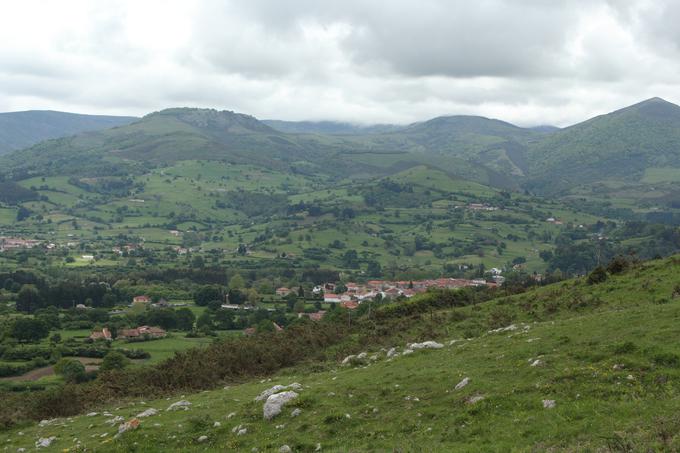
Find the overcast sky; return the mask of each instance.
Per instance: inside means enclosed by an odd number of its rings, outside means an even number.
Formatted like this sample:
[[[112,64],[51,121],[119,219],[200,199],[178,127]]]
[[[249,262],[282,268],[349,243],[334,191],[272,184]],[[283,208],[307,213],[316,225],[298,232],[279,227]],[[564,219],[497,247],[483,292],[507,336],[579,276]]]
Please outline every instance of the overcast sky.
[[[336,120],[367,123],[406,123],[450,114],[476,114],[502,119],[522,125],[553,124],[564,126],[656,95],[678,104],[680,95],[680,0],[603,0],[233,0],[77,0],[59,1],[9,0],[3,3],[0,18],[0,111],[48,109],[88,113],[139,115],[172,106],[194,106],[233,110],[265,118],[296,120]]]

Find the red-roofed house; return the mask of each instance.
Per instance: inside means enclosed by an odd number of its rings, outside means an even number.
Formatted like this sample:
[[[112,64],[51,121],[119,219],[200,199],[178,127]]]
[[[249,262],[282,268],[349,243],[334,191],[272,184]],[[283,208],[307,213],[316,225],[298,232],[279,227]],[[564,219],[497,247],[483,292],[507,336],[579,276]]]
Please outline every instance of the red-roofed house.
[[[119,332],[117,338],[120,339],[151,339],[162,338],[166,336],[166,331],[159,327],[142,326],[132,329],[124,329]]]
[[[286,287],[281,287],[276,289],[276,294],[279,296],[284,297],[291,293],[292,291],[292,290]]]
[[[150,303],[152,299],[145,295],[141,295],[139,296],[135,296],[133,299],[133,303]]]
[[[342,302],[341,305],[342,307],[348,309],[353,310],[359,307],[359,303],[354,301],[344,301],[346,302]]]
[[[93,331],[89,337],[90,339],[94,341],[99,340],[103,340],[112,341],[112,337],[111,333],[108,328],[104,327],[101,331]]]

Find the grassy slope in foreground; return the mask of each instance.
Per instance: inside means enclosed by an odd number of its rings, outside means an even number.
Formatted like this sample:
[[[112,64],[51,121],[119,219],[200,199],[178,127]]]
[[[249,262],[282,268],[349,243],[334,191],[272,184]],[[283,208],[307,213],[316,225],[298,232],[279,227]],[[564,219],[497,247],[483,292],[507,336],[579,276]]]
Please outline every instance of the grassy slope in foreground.
[[[680,447],[678,407],[680,384],[680,348],[676,341],[680,333],[680,300],[672,297],[680,281],[680,258],[650,262],[593,287],[579,281],[570,281],[479,305],[424,314],[416,327],[401,336],[415,340],[431,339],[427,323],[435,321],[445,347],[439,350],[427,350],[387,360],[383,351],[378,361],[367,366],[345,367],[335,364],[317,364],[315,373],[305,368],[289,369],[268,380],[164,400],[132,401],[109,408],[110,413],[129,418],[151,406],[161,411],[155,417],[143,418],[139,429],[112,440],[117,428],[104,424],[108,416],[82,416],[58,420],[54,426],[26,426],[0,434],[0,443],[10,450],[32,447],[38,437],[56,436],[53,451],[79,451],[73,446],[101,451],[244,451],[277,451],[284,444],[296,451],[314,451],[319,443],[324,451],[458,451],[522,451],[551,449],[555,451],[662,450],[676,451]],[[299,382],[304,386],[299,398],[288,405],[275,420],[263,421],[262,404],[253,401],[255,396],[272,385]],[[491,326],[513,322],[518,329],[492,333],[448,344],[475,326]],[[170,403],[184,398],[193,403],[189,411],[165,412]],[[556,408],[544,410],[543,399],[556,400]],[[466,376],[471,382],[459,391],[453,388]],[[231,431],[240,424],[248,432],[240,436]],[[472,396],[485,397],[475,404],[467,403]],[[294,408],[302,409],[298,418],[290,415]]]

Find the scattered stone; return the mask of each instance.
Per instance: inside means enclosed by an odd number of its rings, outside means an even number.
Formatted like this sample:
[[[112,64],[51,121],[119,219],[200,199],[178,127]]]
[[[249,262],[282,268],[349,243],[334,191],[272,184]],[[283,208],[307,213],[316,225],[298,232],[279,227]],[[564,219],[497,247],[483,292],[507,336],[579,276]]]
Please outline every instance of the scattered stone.
[[[204,435],[201,436],[196,440],[200,443],[204,442],[208,440],[208,436]]]
[[[221,427],[221,423],[219,421],[215,421],[213,425],[214,429],[215,428]]]
[[[260,401],[267,400],[270,396],[288,389],[297,390],[302,390],[302,385],[298,383],[293,383],[287,386],[280,385],[276,385],[264,391],[259,395],[255,399],[255,401]]]
[[[22,453],[26,452],[26,449],[22,447],[17,449],[17,453]]]
[[[290,401],[298,397],[300,395],[293,391],[288,391],[279,393],[269,396],[263,407],[263,415],[265,419],[270,420],[274,417],[280,414],[283,406]]]
[[[635,379],[634,376],[629,374],[626,378],[627,380],[632,381]]]
[[[425,349],[440,349],[444,347],[444,345],[440,343],[433,341],[424,341],[426,342],[418,343],[413,343],[408,345],[408,349],[416,350]]]
[[[351,419],[351,415],[348,413],[346,413],[345,416],[345,418],[350,419]]]
[[[240,430],[244,428],[243,427],[242,425],[239,425],[237,426],[232,429],[232,433],[236,433]]]
[[[613,365],[613,370],[619,371],[617,370],[622,370],[626,367],[625,366],[624,364],[617,364]]]
[[[49,436],[51,437],[44,438],[42,437],[38,439],[35,443],[35,447],[38,448],[45,448],[49,447],[53,443],[56,438],[55,436]]]
[[[108,432],[106,432],[102,434],[98,437],[103,438],[108,436]]]
[[[296,417],[300,415],[301,413],[301,409],[297,408],[291,412],[291,417]]]
[[[236,417],[236,413],[235,412],[231,412],[233,413],[228,414],[227,419],[230,419],[234,417],[235,415]]]
[[[236,434],[237,436],[241,436],[247,434],[247,428],[240,428]]]
[[[355,357],[358,359],[362,359],[362,360],[367,358],[368,357],[368,353],[366,352],[362,352]]]
[[[115,436],[117,437],[126,432],[129,431],[137,429],[139,427],[140,423],[139,419],[135,418],[134,418],[129,421],[124,423],[119,426],[117,435]]]
[[[116,416],[116,417],[106,420],[104,423],[112,426],[119,423],[124,422],[125,418],[121,416]]]
[[[481,395],[475,395],[477,396],[473,396],[466,399],[467,404],[471,404],[469,405],[475,404],[485,399],[485,397]]]
[[[343,359],[341,363],[342,365],[346,365],[350,363],[350,361],[358,357],[355,355],[349,355]]]
[[[85,415],[88,417],[91,417],[99,415],[97,412],[91,412]]]
[[[402,355],[408,355],[413,353],[414,351],[411,349],[405,349],[402,353]]]
[[[529,365],[532,367],[542,366],[543,364],[543,363],[540,359],[536,359]]]
[[[276,429],[283,429],[285,428],[285,424],[280,424],[282,425],[276,425]]]
[[[316,451],[321,451],[322,449],[321,444],[319,443],[317,443],[315,450]]]
[[[556,407],[556,403],[555,400],[549,400],[545,399],[547,400],[542,400],[543,406],[546,409],[552,409]]]
[[[150,417],[156,415],[157,415],[158,411],[157,410],[153,408],[150,408],[146,410],[136,415],[138,416],[135,417],[140,418]]]
[[[391,348],[387,351],[386,356],[389,358],[391,358],[399,355],[395,347]]]
[[[292,453],[292,449],[287,445],[284,445],[279,448],[279,453]]]
[[[511,325],[504,327],[499,328],[487,331],[489,332],[487,333],[497,333],[501,332],[512,331],[517,330],[517,326],[515,324],[511,324]]]
[[[185,410],[189,410],[189,407],[193,404],[190,402],[185,400],[181,400],[170,405],[166,410],[167,411]]]
[[[58,419],[54,418],[56,419],[41,420],[39,423],[39,427],[44,427],[52,425],[58,421]]]
[[[458,383],[455,387],[455,390],[459,390],[468,385],[470,381],[469,377],[466,377]]]

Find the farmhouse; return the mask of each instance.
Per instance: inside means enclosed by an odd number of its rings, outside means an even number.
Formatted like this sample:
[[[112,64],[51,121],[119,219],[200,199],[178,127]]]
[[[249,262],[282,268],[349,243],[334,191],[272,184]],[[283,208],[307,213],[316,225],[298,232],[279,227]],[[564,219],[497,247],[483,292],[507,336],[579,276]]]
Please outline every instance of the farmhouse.
[[[341,303],[341,307],[352,310],[358,308],[359,304],[358,302],[352,301],[345,301]]]
[[[89,338],[94,341],[101,340],[112,341],[112,337],[111,333],[108,328],[105,327],[99,331],[96,330],[92,332]]]
[[[159,327],[141,326],[136,328],[130,329],[124,329],[119,332],[117,338],[120,339],[138,339],[142,340],[162,338],[166,336],[166,331]]]
[[[332,293],[325,293],[324,296],[324,302],[329,303],[340,303],[342,300],[340,296],[336,294]]]
[[[301,318],[306,317],[313,321],[320,321],[323,317],[325,314],[327,312],[322,310],[315,313],[298,313],[298,318]]]
[[[292,290],[286,287],[281,287],[276,289],[276,294],[279,296],[284,297],[291,293],[292,291]]]
[[[135,296],[133,299],[133,303],[150,303],[151,301],[151,300],[148,296],[144,295],[138,295],[140,296]]]

